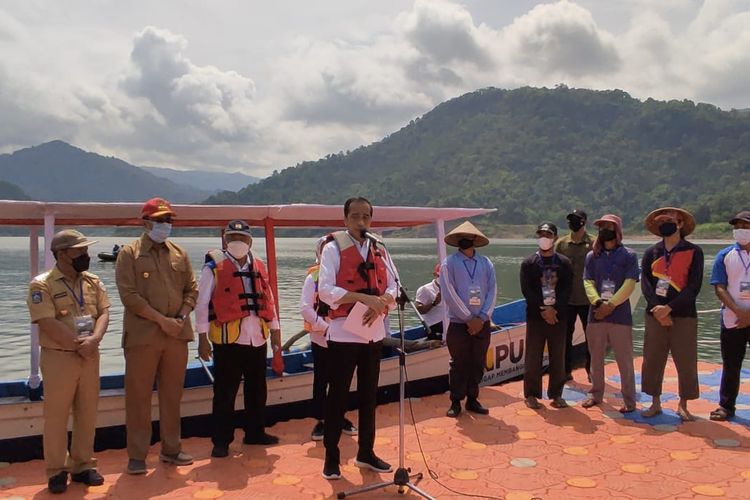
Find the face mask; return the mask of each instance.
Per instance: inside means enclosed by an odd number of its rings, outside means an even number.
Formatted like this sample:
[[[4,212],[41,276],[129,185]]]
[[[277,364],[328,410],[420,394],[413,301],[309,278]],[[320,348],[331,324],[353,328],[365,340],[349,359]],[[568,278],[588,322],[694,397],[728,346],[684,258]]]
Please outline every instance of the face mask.
[[[733,229],[733,235],[736,241],[741,245],[746,245],[750,243],[750,229]]]
[[[617,236],[616,231],[609,229],[600,229],[598,234],[601,241],[604,242],[615,240]]]
[[[573,218],[568,223],[568,227],[569,227],[571,231],[575,232],[582,228],[585,224],[584,220]]]
[[[542,237],[538,239],[538,245],[541,250],[544,251],[550,250],[552,248],[554,241],[552,238]]]
[[[677,224],[674,222],[666,222],[658,225],[658,230],[659,234],[663,237],[668,237],[674,234],[677,230]]]
[[[458,245],[460,249],[464,249],[465,250],[473,247],[474,243],[472,239],[463,238],[458,241]]]
[[[227,244],[227,250],[234,258],[239,259],[243,258],[248,254],[250,247],[248,244],[242,241],[232,241]]]
[[[90,262],[90,258],[88,254],[83,254],[71,260],[71,264],[74,270],[79,273],[86,271],[89,269]]]
[[[168,239],[171,233],[172,227],[172,223],[167,223],[153,222],[153,226],[148,232],[149,237],[156,243],[162,243]]]

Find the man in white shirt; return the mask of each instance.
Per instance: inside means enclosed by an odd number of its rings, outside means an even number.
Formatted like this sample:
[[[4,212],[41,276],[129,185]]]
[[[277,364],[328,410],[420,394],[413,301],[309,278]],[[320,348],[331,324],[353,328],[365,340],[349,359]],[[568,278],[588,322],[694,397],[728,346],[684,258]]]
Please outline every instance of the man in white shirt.
[[[249,225],[240,219],[229,222],[224,234],[226,249],[209,251],[199,280],[199,294],[196,306],[196,329],[199,333],[199,356],[208,361],[212,354],[212,341],[214,362],[214,388],[212,426],[213,457],[228,457],[228,448],[234,437],[234,406],[240,380],[244,379],[243,389],[245,414],[243,444],[269,445],[278,443],[279,438],[265,433],[266,377],[267,340],[270,334],[276,372],[283,371],[277,366],[280,361],[281,337],[274,296],[270,286],[265,265],[250,252],[252,239]]]
[[[319,281],[319,295],[321,300],[330,306],[328,336],[328,355],[337,362],[330,366],[329,377],[330,384],[326,404],[324,439],[326,452],[323,476],[327,479],[341,478],[339,443],[354,369],[357,369],[359,412],[359,448],[354,465],[380,472],[390,472],[393,468],[374,454],[376,400],[384,333],[382,328],[368,338],[345,328],[344,323],[355,303],[362,303],[368,308],[362,319],[364,325],[370,326],[383,321],[384,315],[394,306],[397,290],[394,277],[395,269],[386,250],[367,237],[365,232],[369,231],[373,212],[371,203],[366,198],[349,198],[344,205],[344,222],[347,230],[333,233],[333,241],[326,244],[322,251]]]
[[[415,304],[417,309],[429,327],[428,338],[433,339],[439,338],[443,332],[443,321],[445,313],[444,303],[442,301],[439,282],[440,268],[440,262],[435,267],[433,273],[434,280],[418,288],[415,298]]]

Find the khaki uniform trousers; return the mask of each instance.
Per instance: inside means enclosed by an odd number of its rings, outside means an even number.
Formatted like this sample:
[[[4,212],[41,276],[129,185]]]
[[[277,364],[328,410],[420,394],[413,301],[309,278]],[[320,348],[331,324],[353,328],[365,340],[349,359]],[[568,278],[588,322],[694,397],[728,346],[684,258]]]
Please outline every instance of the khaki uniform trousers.
[[[94,442],[96,427],[97,407],[100,387],[99,370],[99,353],[90,359],[85,359],[75,352],[52,349],[42,347],[40,357],[40,366],[44,382],[44,397],[43,408],[44,416],[43,445],[47,476],[51,477],[63,471],[76,473],[97,467],[94,455]],[[68,453],[68,421],[72,410],[73,415],[71,448]]]
[[[130,346],[124,348],[126,364],[125,387],[127,446],[129,459],[145,460],[152,439],[152,394],[155,381],[158,389],[160,433],[162,453],[172,455],[181,452],[181,436],[180,407],[183,390],[188,354],[187,341],[162,336],[154,344]]]

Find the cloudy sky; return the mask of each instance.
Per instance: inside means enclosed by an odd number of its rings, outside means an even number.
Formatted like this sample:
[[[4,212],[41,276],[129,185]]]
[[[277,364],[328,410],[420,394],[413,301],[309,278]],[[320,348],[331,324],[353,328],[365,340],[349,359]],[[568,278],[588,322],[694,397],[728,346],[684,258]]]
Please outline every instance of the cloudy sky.
[[[376,141],[443,101],[481,87],[553,86],[559,83],[596,89],[621,88],[638,98],[691,99],[729,108],[750,108],[750,0],[589,0],[541,2],[522,0],[324,0],[318,1],[256,0],[4,0],[0,5],[0,153],[60,138],[88,150],[116,156],[136,164],[188,168],[236,170],[263,176],[276,169]]]

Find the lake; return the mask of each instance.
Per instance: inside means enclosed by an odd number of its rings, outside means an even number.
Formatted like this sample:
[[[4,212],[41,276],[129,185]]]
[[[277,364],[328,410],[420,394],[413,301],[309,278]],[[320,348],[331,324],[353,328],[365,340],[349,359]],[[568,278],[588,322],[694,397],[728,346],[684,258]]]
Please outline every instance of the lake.
[[[30,279],[28,237],[0,237],[0,339],[5,347],[0,352],[0,380],[25,379],[29,371],[29,319],[26,304],[27,285]],[[282,337],[287,339],[301,330],[302,322],[298,312],[299,297],[306,270],[314,261],[314,238],[277,238],[278,280]],[[102,356],[102,374],[124,370],[124,360],[120,346],[123,309],[117,294],[114,278],[114,263],[101,262],[96,259],[96,253],[110,251],[113,245],[126,243],[130,240],[125,238],[102,237],[89,251],[92,258],[90,270],[101,278],[107,288],[112,304],[110,326],[101,346]],[[412,298],[420,285],[430,281],[437,254],[435,241],[431,239],[392,239],[387,242],[403,282]],[[537,248],[533,240],[493,240],[491,245],[480,250],[494,262],[498,281],[498,305],[521,297],[518,277],[520,262]],[[699,359],[720,363],[719,328],[719,313],[707,313],[699,316]],[[698,301],[698,310],[718,309],[719,303],[708,283],[713,258],[726,243],[709,242],[701,245],[705,253],[706,269],[703,286]],[[174,238],[174,241],[189,251],[194,270],[198,275],[206,251],[218,246],[218,238],[194,238]],[[643,332],[643,301],[635,314],[634,338],[636,356],[641,355]],[[253,249],[258,256],[265,258],[265,241],[261,238],[256,238]],[[649,242],[636,242],[627,244],[641,255]],[[407,308],[407,324],[415,324],[413,313]],[[191,361],[197,350],[197,343],[191,343]]]

